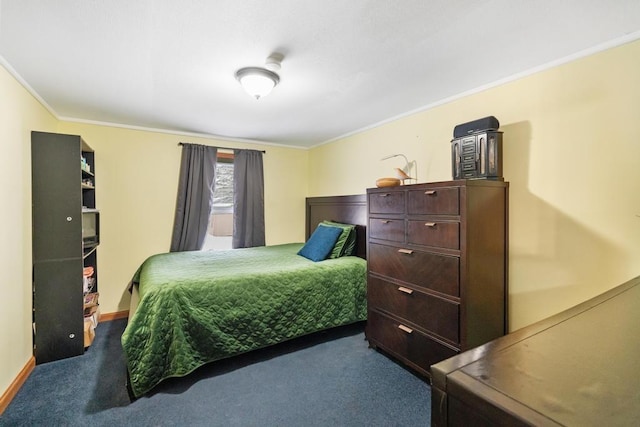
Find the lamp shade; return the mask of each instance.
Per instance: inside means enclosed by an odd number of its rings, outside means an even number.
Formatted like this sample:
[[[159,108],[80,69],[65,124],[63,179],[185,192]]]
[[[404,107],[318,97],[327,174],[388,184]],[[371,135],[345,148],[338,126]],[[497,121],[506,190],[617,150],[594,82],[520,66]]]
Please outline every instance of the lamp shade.
[[[264,96],[268,95],[279,82],[279,76],[274,72],[258,67],[249,67],[240,69],[236,73],[236,77],[245,91],[257,99],[259,99]]]

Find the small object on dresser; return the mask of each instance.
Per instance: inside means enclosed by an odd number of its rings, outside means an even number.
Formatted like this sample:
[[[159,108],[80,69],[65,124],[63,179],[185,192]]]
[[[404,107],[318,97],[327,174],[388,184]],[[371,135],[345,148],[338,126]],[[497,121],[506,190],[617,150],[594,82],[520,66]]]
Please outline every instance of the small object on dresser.
[[[376,186],[380,188],[384,187],[388,187],[399,186],[401,182],[400,179],[396,178],[388,177],[383,177],[385,178],[380,178],[376,180]]]
[[[395,168],[397,178],[402,182],[402,185],[405,185],[405,180],[410,179],[414,179],[408,175],[405,171],[399,168]]]
[[[481,131],[494,130],[498,130],[500,125],[498,119],[493,116],[489,116],[483,118],[460,124],[459,124],[454,127],[453,135],[453,139],[462,137]]]
[[[451,142],[452,170],[453,179],[492,179],[503,180],[502,173],[502,132],[498,131],[499,123],[494,116],[489,117],[458,125],[454,129],[454,138]]]

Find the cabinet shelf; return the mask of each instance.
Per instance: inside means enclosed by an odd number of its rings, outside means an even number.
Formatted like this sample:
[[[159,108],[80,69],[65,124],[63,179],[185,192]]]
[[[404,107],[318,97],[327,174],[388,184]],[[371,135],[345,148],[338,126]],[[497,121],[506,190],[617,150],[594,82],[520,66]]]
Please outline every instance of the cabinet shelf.
[[[92,245],[83,247],[83,259],[87,259],[86,258],[97,250],[98,244],[94,244]]]

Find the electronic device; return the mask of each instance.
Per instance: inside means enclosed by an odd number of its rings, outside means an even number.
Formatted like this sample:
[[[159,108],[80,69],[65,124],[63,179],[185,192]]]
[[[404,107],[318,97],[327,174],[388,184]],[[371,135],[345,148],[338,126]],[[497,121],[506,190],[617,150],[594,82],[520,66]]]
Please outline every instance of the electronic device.
[[[479,179],[483,178],[496,179],[502,179],[502,132],[498,131],[482,131],[451,140],[453,179]]]
[[[97,246],[99,243],[99,211],[94,209],[83,209],[82,214],[82,236],[84,248],[85,247]]]
[[[458,138],[466,136],[480,131],[493,130],[495,131],[499,129],[500,124],[497,118],[493,116],[486,117],[475,120],[457,125],[454,128],[453,134],[453,138]]]

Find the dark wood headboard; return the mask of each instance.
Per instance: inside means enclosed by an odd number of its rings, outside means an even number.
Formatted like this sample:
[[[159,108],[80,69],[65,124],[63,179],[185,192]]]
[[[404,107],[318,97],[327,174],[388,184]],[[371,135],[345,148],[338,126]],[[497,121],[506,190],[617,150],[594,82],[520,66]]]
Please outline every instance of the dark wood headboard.
[[[305,240],[307,240],[321,221],[328,220],[343,223],[356,225],[356,255],[366,260],[366,239],[367,209],[366,194],[359,195],[339,196],[311,197],[306,198],[306,217]]]

